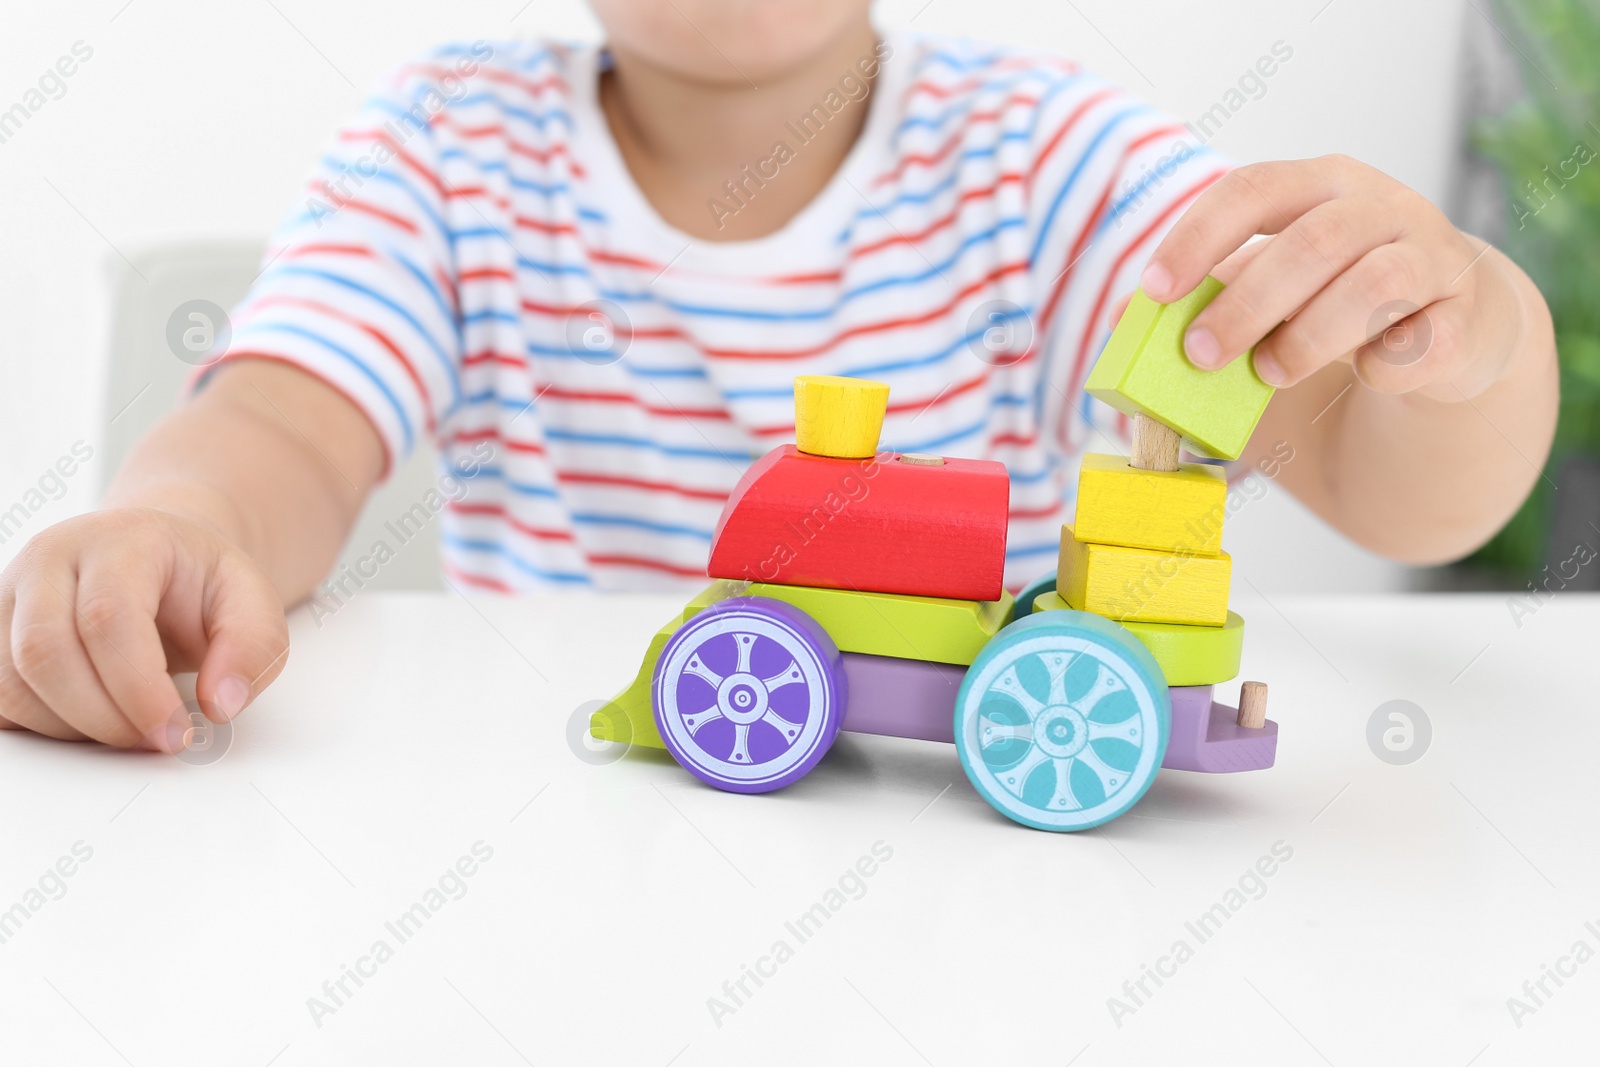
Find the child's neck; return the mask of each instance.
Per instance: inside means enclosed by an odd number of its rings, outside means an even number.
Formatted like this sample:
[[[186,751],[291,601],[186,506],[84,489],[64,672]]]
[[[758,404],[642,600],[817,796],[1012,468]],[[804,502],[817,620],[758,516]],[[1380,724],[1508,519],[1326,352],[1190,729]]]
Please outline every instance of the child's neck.
[[[613,53],[613,67],[600,84],[600,101],[619,151],[638,187],[666,222],[693,237],[709,241],[747,240],[777,231],[796,215],[826,186],[854,145],[869,111],[870,95],[848,103],[803,144],[790,125],[816,107],[848,75],[863,83],[858,63],[876,59],[877,36],[865,18],[800,66],[761,78],[755,89],[746,81],[693,80],[630,55]],[[775,142],[784,141],[793,154],[764,168],[768,176],[760,185],[746,176],[774,154]],[[725,183],[732,181],[739,199],[732,197]]]

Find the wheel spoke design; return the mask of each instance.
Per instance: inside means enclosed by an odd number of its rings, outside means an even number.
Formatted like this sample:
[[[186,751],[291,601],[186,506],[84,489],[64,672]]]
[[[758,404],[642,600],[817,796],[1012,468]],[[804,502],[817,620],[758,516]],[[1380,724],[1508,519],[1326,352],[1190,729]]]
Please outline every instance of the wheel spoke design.
[[[1139,715],[1135,714],[1118,721],[1109,723],[1095,722],[1087,723],[1090,741],[1113,739],[1125,741],[1136,746],[1140,744],[1142,737],[1142,726]]]
[[[1083,806],[1074,793],[1070,783],[1071,771],[1074,759],[1055,760],[1055,787],[1049,806],[1053,810],[1067,811],[1081,809]]]
[[[1126,630],[1098,617],[1075,611],[1053,611],[1012,623],[982,650],[968,671],[955,709],[955,739],[964,771],[990,805],[1018,822],[1043,829],[1072,831],[1092,828],[1121,815],[1141,798],[1159,770],[1168,735],[1168,703],[1165,680],[1149,653]]]
[[[756,640],[756,635],[751,633],[737,633],[733,635],[737,648],[737,661],[735,669],[737,673],[750,673],[752,653]]]
[[[1035,745],[1021,761],[1012,767],[997,772],[1001,782],[1010,791],[1020,799],[1028,778],[1034,770],[1051,758],[1047,753]]]
[[[1106,697],[1114,693],[1123,691],[1127,688],[1126,684],[1102,662],[1096,662],[1097,672],[1095,681],[1088,692],[1073,702],[1073,706],[1086,716],[1092,713],[1093,709]]]
[[[1065,688],[1065,678],[1069,668],[1076,658],[1076,654],[1065,652],[1047,652],[1038,654],[1038,658],[1046,667],[1049,677],[1049,691],[1047,701],[1049,705],[1062,705],[1068,703]]]
[[[735,723],[734,728],[734,741],[729,757],[732,762],[748,764],[750,760],[748,748],[749,730],[749,725],[744,723]]]
[[[651,706],[663,743],[681,765],[710,785],[733,792],[767,792],[784,786],[806,774],[830,748],[841,724],[846,681],[840,652],[826,633],[801,611],[767,598],[731,597],[696,612],[669,639],[654,667]]]
[[[702,679],[714,688],[720,686],[724,680],[722,676],[707,666],[697,651],[683,668],[685,673],[692,674]]]
[[[804,677],[797,663],[791,662],[790,666],[784,671],[762,680],[769,693],[785,685],[802,682]]]
[[[802,725],[788,720],[769,709],[760,720],[779,732],[787,745],[792,745],[799,736]]]
[[[1100,780],[1103,790],[1108,796],[1114,793],[1126,777],[1125,773],[1107,764],[1092,747],[1087,746],[1076,756],[1076,761],[1089,768]]]
[[[988,716],[981,716],[979,726],[979,740],[982,746],[986,748],[1009,741],[1031,741],[1033,734],[1032,724],[1018,724],[1002,723]]]
[[[719,707],[714,705],[701,712],[682,715],[683,721],[688,729],[691,736],[695,735],[704,724],[723,717]]]
[[[1011,666],[993,683],[993,690],[1011,697],[1025,710],[1031,722],[1045,706],[1026,689],[1018,676],[1015,666]]]

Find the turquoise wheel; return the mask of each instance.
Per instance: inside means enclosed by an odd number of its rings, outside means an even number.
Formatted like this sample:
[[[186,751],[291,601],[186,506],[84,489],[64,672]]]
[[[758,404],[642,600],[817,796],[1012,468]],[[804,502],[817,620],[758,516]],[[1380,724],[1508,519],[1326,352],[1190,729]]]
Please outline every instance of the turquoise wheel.
[[[1157,774],[1168,742],[1171,711],[1168,691],[1155,659],[1131,634],[1110,620],[1084,612],[1063,610],[1028,616],[1007,626],[984,646],[966,674],[957,696],[953,731],[960,762],[972,784],[990,805],[1018,823],[1050,831],[1078,831],[1098,826],[1122,815],[1141,798]]]
[[[1057,571],[1052,571],[1025,585],[1015,598],[1012,621],[1025,618],[1032,614],[1035,600],[1046,593],[1055,592],[1057,588]]]

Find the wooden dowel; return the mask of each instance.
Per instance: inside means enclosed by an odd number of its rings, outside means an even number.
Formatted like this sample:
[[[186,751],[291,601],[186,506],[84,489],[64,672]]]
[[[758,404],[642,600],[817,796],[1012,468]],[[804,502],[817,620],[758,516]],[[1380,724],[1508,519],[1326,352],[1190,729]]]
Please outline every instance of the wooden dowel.
[[[1265,726],[1268,688],[1265,683],[1257,681],[1246,681],[1242,684],[1236,721],[1238,726],[1253,729],[1261,729]]]
[[[1133,428],[1131,466],[1137,469],[1166,472],[1178,471],[1179,447],[1180,438],[1176,432],[1158,421],[1141,413],[1134,416]]]

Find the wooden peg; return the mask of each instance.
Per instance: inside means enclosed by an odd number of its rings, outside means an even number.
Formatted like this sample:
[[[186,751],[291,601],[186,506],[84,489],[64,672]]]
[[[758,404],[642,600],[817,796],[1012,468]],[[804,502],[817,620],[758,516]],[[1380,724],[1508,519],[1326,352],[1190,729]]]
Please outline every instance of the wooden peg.
[[[1178,471],[1180,438],[1177,432],[1158,421],[1142,413],[1134,415],[1133,428],[1131,466],[1137,469],[1164,472]]]
[[[1255,681],[1246,681],[1242,684],[1236,723],[1240,728],[1259,729],[1265,727],[1268,690],[1266,683]]]

